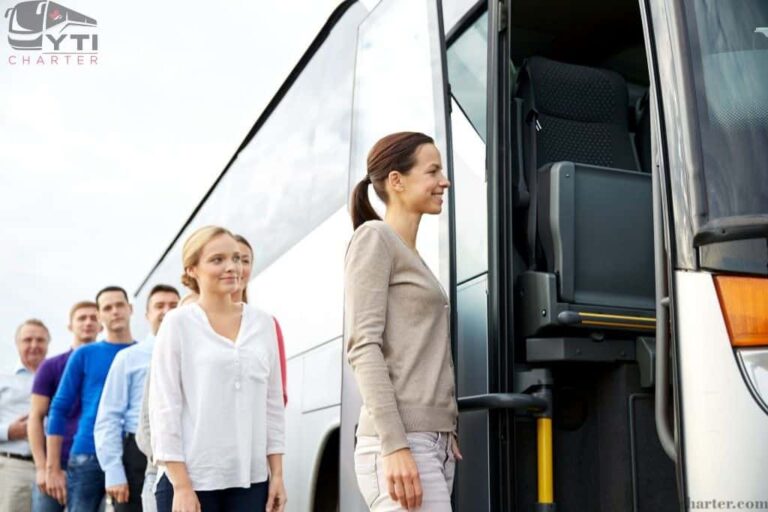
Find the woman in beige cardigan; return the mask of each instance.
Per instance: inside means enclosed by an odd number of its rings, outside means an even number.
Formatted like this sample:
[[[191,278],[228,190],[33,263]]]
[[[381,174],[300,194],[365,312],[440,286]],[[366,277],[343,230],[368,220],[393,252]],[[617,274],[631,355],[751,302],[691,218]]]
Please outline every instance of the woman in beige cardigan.
[[[461,459],[455,436],[457,416],[449,327],[450,309],[448,296],[416,250],[416,238],[422,215],[441,213],[445,191],[450,185],[444,174],[440,155],[432,138],[420,133],[402,132],[389,135],[376,143],[368,154],[368,174],[355,188],[352,195],[351,212],[355,231],[347,252],[345,266],[345,339],[348,359],[353,369],[363,400],[357,434],[355,461],[358,483],[366,503],[372,511],[418,510],[451,511],[450,499],[456,458]],[[367,199],[369,184],[386,206],[386,215],[382,222]]]

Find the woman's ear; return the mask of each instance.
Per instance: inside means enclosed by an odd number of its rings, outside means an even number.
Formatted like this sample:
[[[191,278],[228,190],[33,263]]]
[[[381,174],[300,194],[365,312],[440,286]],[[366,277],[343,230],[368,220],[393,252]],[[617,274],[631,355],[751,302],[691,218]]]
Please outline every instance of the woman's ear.
[[[404,190],[403,176],[400,172],[396,170],[392,170],[388,175],[388,182],[392,191],[401,192]]]

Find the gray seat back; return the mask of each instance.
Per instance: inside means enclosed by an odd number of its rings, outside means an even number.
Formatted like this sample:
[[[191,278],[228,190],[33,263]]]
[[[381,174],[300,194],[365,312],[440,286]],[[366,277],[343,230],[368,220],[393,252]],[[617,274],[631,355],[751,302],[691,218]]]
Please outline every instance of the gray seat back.
[[[540,189],[538,227],[550,271],[558,275],[558,293],[560,301],[581,305],[653,310],[655,305],[654,278],[651,175],[645,173],[576,164],[571,162],[560,162],[543,167],[539,172]]]

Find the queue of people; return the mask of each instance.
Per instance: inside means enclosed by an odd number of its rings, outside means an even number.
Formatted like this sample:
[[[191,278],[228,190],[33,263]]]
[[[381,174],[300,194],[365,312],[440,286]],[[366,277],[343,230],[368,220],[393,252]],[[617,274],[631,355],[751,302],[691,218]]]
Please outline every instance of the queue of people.
[[[99,512],[106,494],[117,512],[284,511],[287,501],[283,473],[286,391],[285,351],[278,320],[248,303],[246,287],[254,254],[249,242],[221,226],[205,226],[190,235],[182,249],[182,282],[192,292],[183,299],[175,288],[160,283],[149,292],[146,315],[152,334],[137,344],[129,327],[133,308],[124,289],[112,285],[97,292],[95,302],[78,302],[70,312],[71,350],[44,361],[51,335],[43,323],[34,319],[24,322],[15,333],[21,365],[14,374],[0,377],[0,512],[29,511]],[[422,215],[441,213],[444,193],[450,184],[444,176],[440,153],[429,136],[413,132],[399,132],[380,139],[368,154],[368,173],[352,192],[351,211],[354,233],[345,258],[344,336],[348,358],[363,398],[354,461],[360,491],[369,509],[376,511],[449,511],[455,464],[461,457],[456,437],[457,411],[450,340],[448,296],[417,251],[416,240]],[[387,207],[383,221],[367,199],[370,185]]]
[[[203,228],[193,235],[185,248],[183,281],[192,291],[183,302],[177,289],[160,283],[150,290],[145,311],[151,334],[139,343],[132,336],[130,326],[133,309],[125,290],[114,285],[101,289],[93,302],[81,301],[71,307],[69,329],[74,336],[69,351],[46,359],[51,334],[43,322],[34,318],[23,322],[14,335],[21,365],[13,374],[0,376],[0,512],[46,511],[95,512],[105,509],[105,495],[116,512],[198,510],[284,510],[286,498],[282,475],[285,392],[285,352],[278,320],[247,304],[247,284],[254,252],[247,240],[222,228]],[[232,438],[215,435],[221,422],[238,426]],[[231,388],[221,386],[222,375],[236,379]]]

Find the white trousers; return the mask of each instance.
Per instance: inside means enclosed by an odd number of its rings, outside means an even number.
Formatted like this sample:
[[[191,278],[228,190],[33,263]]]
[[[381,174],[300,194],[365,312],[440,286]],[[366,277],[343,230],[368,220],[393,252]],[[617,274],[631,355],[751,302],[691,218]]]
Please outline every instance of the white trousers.
[[[449,433],[425,432],[407,433],[408,443],[417,467],[423,492],[422,506],[418,510],[422,512],[451,512],[451,498],[455,469],[455,461],[452,448],[453,436]],[[359,487],[365,502],[372,512],[398,512],[406,510],[390,498],[384,471],[379,437],[359,435],[355,452],[355,468]]]
[[[155,471],[151,473],[146,473],[141,496],[142,500],[142,508],[143,512],[157,512],[155,494],[154,495],[155,482],[157,474]]]

